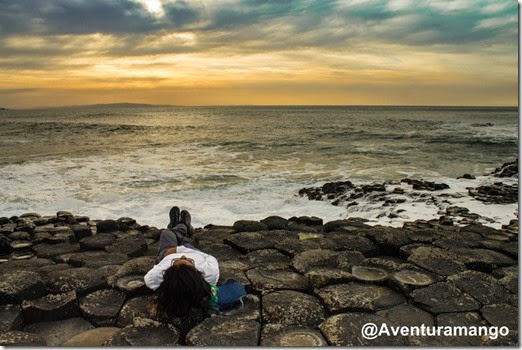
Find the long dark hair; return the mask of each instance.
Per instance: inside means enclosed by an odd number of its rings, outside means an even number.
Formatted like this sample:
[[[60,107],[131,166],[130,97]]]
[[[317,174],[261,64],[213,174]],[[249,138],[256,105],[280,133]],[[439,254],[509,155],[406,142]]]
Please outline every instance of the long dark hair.
[[[153,300],[153,307],[155,316],[162,316],[166,315],[170,318],[177,317],[184,317],[188,315],[192,307],[201,308],[203,304],[211,296],[211,288],[208,282],[205,281],[201,273],[192,266],[182,265],[173,265],[164,271],[164,277],[163,281],[156,291]]]

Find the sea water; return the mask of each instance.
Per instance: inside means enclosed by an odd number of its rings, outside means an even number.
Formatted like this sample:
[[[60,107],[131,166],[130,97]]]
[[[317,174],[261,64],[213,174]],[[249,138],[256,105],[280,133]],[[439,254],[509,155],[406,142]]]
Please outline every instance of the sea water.
[[[328,181],[349,180],[356,184],[395,181],[408,177],[450,184],[449,193],[467,193],[467,188],[499,180],[484,175],[505,162],[514,160],[518,154],[518,114],[516,108],[445,107],[273,106],[195,107],[113,105],[100,106],[0,111],[0,216],[11,216],[33,211],[50,216],[63,209],[95,219],[133,217],[141,224],[165,227],[168,222],[168,211],[174,204],[191,211],[196,228],[210,223],[228,225],[239,219],[259,220],[271,215],[278,215],[286,218],[303,215],[320,217],[327,221],[352,217],[364,217],[374,224],[401,226],[404,221],[438,218],[440,208],[412,202],[400,203],[407,215],[391,219],[381,215],[382,209],[363,202],[354,207],[334,206],[326,202],[309,200],[298,196],[299,188],[319,186]],[[517,203],[506,205],[488,205],[463,195],[459,200],[455,195],[449,205],[467,206],[473,212],[494,219],[485,224],[497,227],[517,217]],[[465,173],[476,175],[476,180],[456,180]],[[518,179],[509,179],[507,183],[516,183]]]

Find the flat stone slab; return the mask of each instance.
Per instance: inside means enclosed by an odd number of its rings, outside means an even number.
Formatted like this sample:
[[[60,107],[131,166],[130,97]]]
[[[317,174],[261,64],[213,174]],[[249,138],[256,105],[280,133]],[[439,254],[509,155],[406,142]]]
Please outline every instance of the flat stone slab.
[[[351,282],[354,278],[351,273],[345,270],[332,268],[323,268],[319,267],[317,268],[313,268],[305,274],[312,288],[320,288],[330,284],[340,284],[344,283]]]
[[[478,310],[481,306],[479,302],[469,295],[465,293],[449,282],[438,282],[427,287],[415,290],[411,295],[415,303],[421,308],[430,312],[434,313],[461,312]]]
[[[491,325],[499,327],[506,326],[510,329],[510,332],[518,330],[518,312],[517,308],[507,304],[495,304],[493,305],[487,305],[483,307],[480,311],[485,320],[487,320]]]
[[[233,317],[225,316],[216,316],[207,319],[189,331],[185,339],[186,344],[190,346],[234,347],[244,347],[257,346],[259,341],[261,327],[259,322],[251,320],[238,320]]]
[[[84,294],[103,287],[107,285],[102,271],[84,267],[80,268],[73,268],[66,270],[51,271],[47,275],[48,277],[45,282],[46,290],[50,293],[56,294],[75,291],[79,294]]]
[[[68,347],[101,347],[104,343],[108,339],[117,332],[121,329],[117,327],[98,327],[84,332],[76,335],[64,342],[61,346]]]
[[[279,230],[275,230],[273,231],[247,232],[243,232],[231,235],[224,240],[225,243],[245,254],[260,249],[271,249],[279,242],[286,238],[298,239],[298,235],[292,232]]]
[[[292,265],[295,270],[303,274],[304,274],[313,268],[321,267],[328,268],[346,269],[348,272],[352,265],[356,265],[362,262],[365,258],[362,253],[353,251],[343,251],[339,252],[335,251],[320,249],[306,251],[295,256],[292,260]]]
[[[86,237],[79,240],[79,245],[82,250],[104,250],[108,246],[116,242],[116,238],[113,234],[105,233],[98,233],[98,234]]]
[[[72,337],[85,331],[94,328],[92,324],[81,318],[69,318],[69,319],[58,321],[34,323],[29,325],[24,328],[25,332],[33,333],[39,335],[44,338],[48,346],[60,346]]]
[[[475,249],[461,248],[452,249],[453,252],[459,256],[461,260],[468,268],[485,272],[490,272],[499,267],[515,265],[518,264],[516,260],[502,253],[487,249],[473,248]]]
[[[335,315],[329,318],[318,327],[330,345],[337,346],[404,346],[409,345],[407,337],[398,336],[389,336],[377,337],[374,339],[367,339],[362,336],[363,326],[369,323],[375,324],[378,328],[383,324],[390,326],[396,326],[399,324],[394,324],[391,320],[375,314],[367,313],[351,312],[342,314]]]
[[[308,250],[317,249],[323,249],[334,250],[338,248],[337,243],[333,239],[324,237],[323,235],[317,235],[320,236],[316,238],[304,239],[301,238],[297,239],[293,239],[291,238],[285,239],[280,242],[276,243],[275,248],[293,257],[298,254],[304,252]]]
[[[123,304],[126,298],[126,294],[120,291],[113,289],[102,289],[89,294],[79,299],[79,304],[82,316],[98,327],[101,326],[112,326],[116,325],[118,315]]]
[[[262,297],[263,317],[264,322],[285,325],[294,325],[316,327],[325,320],[325,312],[324,308],[318,299],[310,295],[294,291],[277,291],[266,295]]]
[[[376,244],[379,248],[385,252],[390,253],[397,253],[401,247],[407,244],[412,243],[405,231],[402,229],[390,227],[373,227],[373,228],[363,231],[364,234]]]
[[[49,294],[41,298],[32,300],[24,300],[22,306],[25,324],[41,322],[45,322],[61,320],[75,317],[79,317],[79,310],[77,301],[76,290],[61,294]]]
[[[262,329],[260,346],[267,347],[271,346],[284,347],[326,347],[328,344],[320,332],[314,328],[299,326],[288,326],[276,324],[267,324]]]
[[[119,239],[109,246],[105,248],[106,251],[112,253],[124,254],[130,257],[137,257],[142,255],[146,252],[148,247],[147,243],[143,237],[137,236],[132,236]]]
[[[408,293],[413,289],[425,287],[438,281],[433,275],[427,272],[414,269],[402,269],[392,273],[390,277],[390,280],[397,285],[404,291]]]
[[[257,250],[250,253],[247,256],[252,266],[259,266],[269,270],[278,269],[284,269],[289,267],[291,259],[277,250],[273,249],[260,249],[262,250]]]
[[[9,304],[11,305],[0,305],[0,333],[10,331],[21,331],[24,325],[24,321],[21,307],[18,305]]]
[[[77,252],[81,249],[78,244],[65,243],[51,244],[40,243],[36,245],[32,248],[36,253],[37,257],[42,258],[52,258],[59,255]]]
[[[434,316],[429,313],[412,305],[408,304],[401,304],[388,309],[382,310],[375,313],[378,315],[394,321],[397,324],[403,326],[419,326],[423,324],[427,326],[435,326]]]
[[[55,264],[54,260],[49,259],[35,258],[36,259],[22,260],[13,260],[0,264],[0,272],[11,270],[23,270],[34,271],[42,267]]]
[[[377,267],[363,266],[352,266],[352,274],[355,279],[361,282],[370,283],[378,283],[386,281],[389,275],[389,273],[385,270]]]
[[[41,297],[45,294],[44,284],[39,274],[35,272],[25,271],[8,270],[0,273],[0,304],[19,304],[25,299],[35,299]]]
[[[468,270],[457,254],[438,248],[419,247],[413,251],[413,253],[409,256],[408,261],[427,270],[443,276],[448,276]]]
[[[153,318],[150,312],[151,300],[152,302],[151,296],[140,296],[127,300],[121,309],[118,318],[117,323],[118,327],[124,327],[132,324],[135,317],[146,318]]]
[[[367,284],[351,283],[346,284],[333,285],[322,288],[317,293],[331,313],[339,313],[347,311],[375,311],[388,308],[405,302],[405,297],[391,289],[386,287]]]
[[[78,267],[84,267],[97,268],[108,265],[119,265],[123,264],[129,260],[129,258],[126,254],[116,253],[111,253],[103,251],[87,251],[70,255],[67,262],[73,266]]]
[[[251,282],[253,290],[264,292],[283,289],[300,290],[304,290],[308,289],[309,285],[308,279],[302,275],[289,270],[269,270],[262,268],[256,268],[246,272],[246,275]]]
[[[141,318],[137,318],[132,325],[130,325],[116,332],[108,339],[104,342],[103,346],[134,346],[145,347],[152,346],[156,347],[173,346],[179,345],[180,332],[175,327],[169,324],[162,323],[149,319]]]
[[[18,331],[9,331],[5,332],[0,332],[0,346],[26,346],[30,347],[41,346],[48,346],[45,339],[41,336],[36,334],[26,332]]]
[[[353,234],[346,233],[332,232],[334,233],[329,233],[326,237],[334,242],[336,250],[352,250],[357,251],[367,256],[374,256],[379,254],[380,250],[375,244],[365,237]]]
[[[467,271],[448,277],[448,281],[452,282],[456,287],[472,296],[483,304],[485,305],[490,304],[497,304],[506,302],[507,298],[506,290],[500,281],[490,275],[476,271]]]

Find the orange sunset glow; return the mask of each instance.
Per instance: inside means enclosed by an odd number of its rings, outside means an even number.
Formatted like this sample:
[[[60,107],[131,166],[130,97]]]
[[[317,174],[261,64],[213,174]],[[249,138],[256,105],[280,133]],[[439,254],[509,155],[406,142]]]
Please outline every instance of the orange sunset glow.
[[[277,1],[137,1],[97,1],[19,1],[2,5],[0,76],[0,107],[15,108],[121,102],[186,105],[295,104],[458,105],[517,105],[517,4],[513,1],[418,1],[402,0]]]

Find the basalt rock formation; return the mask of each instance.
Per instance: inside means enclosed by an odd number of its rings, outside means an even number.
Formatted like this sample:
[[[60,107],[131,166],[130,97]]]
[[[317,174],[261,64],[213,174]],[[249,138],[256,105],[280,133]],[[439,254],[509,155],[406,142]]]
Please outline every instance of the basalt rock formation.
[[[47,346],[166,346],[174,345],[225,346],[425,345],[465,346],[476,345],[518,345],[518,224],[516,220],[498,230],[478,224],[462,226],[448,225],[442,220],[409,222],[401,228],[370,226],[360,219],[339,220],[325,223],[319,218],[297,217],[288,219],[272,216],[259,222],[241,221],[231,226],[210,225],[197,231],[190,240],[196,247],[217,257],[220,263],[220,279],[234,278],[240,280],[250,292],[241,311],[233,316],[209,316],[195,309],[187,319],[157,319],[150,314],[151,291],[143,285],[143,276],[153,266],[158,247],[160,229],[140,225],[130,218],[97,221],[60,211],[56,216],[41,216],[35,213],[0,219],[0,345]],[[367,339],[361,335],[362,327],[369,322],[394,326],[462,326],[507,327],[509,334],[495,339],[480,336],[454,337],[390,336]],[[339,187],[352,188],[346,182]]]

